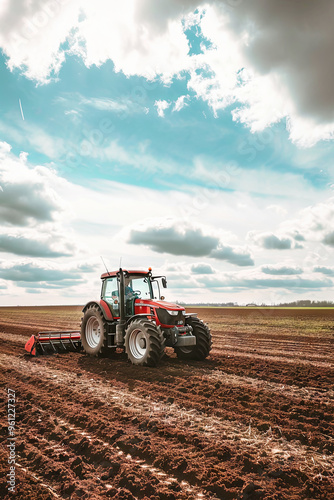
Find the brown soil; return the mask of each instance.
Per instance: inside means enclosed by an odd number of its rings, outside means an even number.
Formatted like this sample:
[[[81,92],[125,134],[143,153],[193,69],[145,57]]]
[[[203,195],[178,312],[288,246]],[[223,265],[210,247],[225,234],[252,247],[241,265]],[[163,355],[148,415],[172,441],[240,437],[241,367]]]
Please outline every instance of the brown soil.
[[[25,355],[24,343],[31,334],[44,329],[77,329],[80,323],[81,307],[22,308],[0,308],[0,381],[3,393],[8,387],[16,391],[16,499],[97,499],[101,498],[167,500],[181,499],[274,500],[334,499],[333,366],[334,342],[334,310],[198,309],[199,317],[208,322],[213,334],[213,350],[205,362],[185,362],[178,360],[170,348],[158,368],[133,367],[121,351],[112,358],[92,358],[75,352],[35,358]],[[1,405],[0,498],[15,498],[7,489],[8,458],[7,437],[7,395]]]

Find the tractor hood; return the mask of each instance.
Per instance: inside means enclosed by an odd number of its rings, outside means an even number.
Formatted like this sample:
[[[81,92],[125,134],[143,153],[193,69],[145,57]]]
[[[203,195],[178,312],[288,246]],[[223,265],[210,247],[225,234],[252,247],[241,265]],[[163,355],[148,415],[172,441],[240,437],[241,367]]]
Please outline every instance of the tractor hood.
[[[174,303],[170,303],[163,300],[142,299],[136,299],[135,304],[137,306],[142,305],[161,308],[163,309],[174,310],[185,310],[185,308],[179,305]]]

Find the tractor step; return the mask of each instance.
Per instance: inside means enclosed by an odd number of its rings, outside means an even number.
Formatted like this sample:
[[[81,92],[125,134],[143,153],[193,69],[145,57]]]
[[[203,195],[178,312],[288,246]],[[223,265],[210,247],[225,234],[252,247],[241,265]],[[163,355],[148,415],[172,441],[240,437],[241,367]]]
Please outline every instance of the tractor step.
[[[68,330],[70,331],[46,331],[40,332],[36,335],[32,335],[25,345],[25,349],[30,355],[46,354],[70,351],[77,351],[81,350],[80,331]]]

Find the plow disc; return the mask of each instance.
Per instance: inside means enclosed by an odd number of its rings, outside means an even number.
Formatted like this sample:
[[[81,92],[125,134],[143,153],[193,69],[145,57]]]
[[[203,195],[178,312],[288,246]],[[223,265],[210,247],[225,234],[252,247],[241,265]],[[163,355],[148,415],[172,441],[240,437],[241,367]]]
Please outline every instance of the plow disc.
[[[25,349],[30,355],[47,354],[70,351],[77,351],[81,350],[80,331],[72,331],[50,331],[40,332],[36,335],[32,335],[25,345]]]

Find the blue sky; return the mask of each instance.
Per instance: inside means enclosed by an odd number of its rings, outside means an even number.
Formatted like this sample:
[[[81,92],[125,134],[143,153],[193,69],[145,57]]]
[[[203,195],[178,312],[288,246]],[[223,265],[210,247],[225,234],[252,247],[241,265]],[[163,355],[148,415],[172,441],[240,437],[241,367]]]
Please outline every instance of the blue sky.
[[[330,24],[314,18],[312,5],[282,8],[274,23],[267,20],[259,1],[234,3],[164,2],[158,7],[151,1],[126,0],[122,9],[113,2],[98,1],[94,9],[86,0],[40,3],[20,0],[20,8],[4,4],[0,10],[1,37],[0,74],[2,89],[0,96],[0,293],[3,305],[82,303],[99,294],[99,276],[104,270],[100,254],[111,268],[123,267],[134,268],[151,266],[169,277],[168,299],[202,302],[274,303],[304,298],[333,300],[332,257],[334,244],[333,145],[334,104],[327,86],[326,56],[333,44]],[[291,39],[289,27],[294,16],[303,20],[310,18],[323,37],[316,57],[303,49],[313,42],[302,24],[296,26],[296,40]],[[277,8],[276,0],[267,4],[267,16]]]

